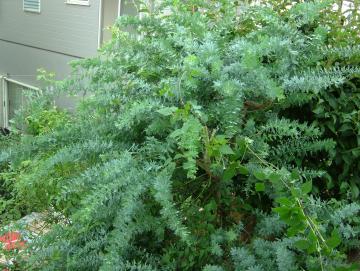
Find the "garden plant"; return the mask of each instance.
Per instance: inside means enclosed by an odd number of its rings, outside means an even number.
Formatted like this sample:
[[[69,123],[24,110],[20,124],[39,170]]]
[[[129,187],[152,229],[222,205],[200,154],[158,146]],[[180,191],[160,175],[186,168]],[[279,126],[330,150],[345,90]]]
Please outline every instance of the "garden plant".
[[[32,212],[47,212],[50,225],[48,231],[27,244],[27,249],[17,255],[16,264],[9,267],[15,270],[62,270],[87,271],[144,270],[263,271],[320,270],[324,271],[359,270],[356,257],[360,248],[360,159],[360,26],[359,1],[354,0],[353,8],[344,13],[336,1],[304,1],[269,0],[256,3],[226,0],[166,0],[159,3],[138,3],[141,16],[120,18],[112,30],[114,38],[100,50],[98,57],[72,63],[73,73],[67,80],[56,82],[30,103],[19,115],[11,134],[0,138],[0,224],[5,225]],[[52,107],[52,98],[60,93],[86,95],[72,115]]]

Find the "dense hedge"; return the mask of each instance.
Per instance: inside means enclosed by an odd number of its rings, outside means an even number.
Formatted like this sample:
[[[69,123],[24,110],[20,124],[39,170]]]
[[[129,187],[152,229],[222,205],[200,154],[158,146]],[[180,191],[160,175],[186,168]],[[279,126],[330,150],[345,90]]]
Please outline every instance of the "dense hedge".
[[[47,234],[39,238],[17,259],[21,270],[238,270],[357,270],[345,257],[359,247],[360,224],[359,217],[358,143],[359,103],[359,35],[358,15],[345,21],[329,1],[309,1],[289,4],[285,1],[272,1],[252,6],[227,0],[215,1],[189,1],[165,1],[162,5],[141,6],[144,16],[121,18],[113,30],[113,40],[102,49],[98,57],[77,62],[71,79],[56,84],[56,90],[88,94],[73,117],[46,107],[45,96],[26,111],[28,132],[0,153],[4,182],[11,183],[12,202],[21,212],[10,217],[6,209],[2,215],[7,218],[33,211],[54,210],[53,226]],[[134,35],[121,30],[131,28]]]

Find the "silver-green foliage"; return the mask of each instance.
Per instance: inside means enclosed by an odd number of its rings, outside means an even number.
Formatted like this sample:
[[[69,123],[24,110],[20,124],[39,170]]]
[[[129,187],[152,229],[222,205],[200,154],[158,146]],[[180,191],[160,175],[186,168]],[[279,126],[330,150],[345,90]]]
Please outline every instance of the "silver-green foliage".
[[[288,11],[288,17],[281,17],[269,6],[246,7],[239,15],[234,1],[164,1],[160,9],[151,11],[140,17],[122,17],[117,23],[112,41],[103,47],[98,57],[77,62],[72,78],[58,85],[59,90],[87,91],[88,95],[69,124],[38,136],[24,136],[20,143],[0,152],[0,163],[17,167],[27,161],[25,169],[18,174],[15,185],[17,196],[26,199],[30,209],[43,211],[53,207],[66,217],[31,246],[31,256],[26,265],[27,270],[229,270],[313,270],[316,265],[327,271],[344,266],[338,247],[341,238],[349,239],[359,234],[354,221],[348,222],[348,215],[359,211],[356,205],[343,206],[330,217],[320,215],[323,208],[316,208],[310,191],[318,189],[310,179],[321,180],[334,156],[334,141],[325,137],[316,124],[283,116],[283,112],[295,104],[305,104],[315,94],[333,85],[340,85],[349,77],[358,72],[358,68],[320,68],[321,52],[344,55],[348,49],[326,49],[326,29],[315,23],[320,11],[331,6],[321,1],[298,4]],[[257,225],[246,243],[238,224],[251,224],[255,216]],[[137,36],[121,31],[130,26],[137,32]],[[312,31],[302,31],[303,27],[311,23],[316,25]]]

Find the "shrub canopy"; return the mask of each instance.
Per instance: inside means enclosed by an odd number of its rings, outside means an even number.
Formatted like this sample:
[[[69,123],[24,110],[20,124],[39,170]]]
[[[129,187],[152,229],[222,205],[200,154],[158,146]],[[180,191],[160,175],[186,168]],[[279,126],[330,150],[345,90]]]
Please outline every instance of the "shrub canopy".
[[[31,257],[26,257],[25,270],[134,270],[355,270],[345,262],[344,253],[358,246],[359,221],[356,217],[360,206],[354,199],[358,196],[358,162],[353,163],[357,156],[359,82],[359,49],[356,45],[358,26],[349,25],[350,33],[345,38],[331,27],[338,15],[329,1],[311,1],[295,3],[285,7],[285,1],[268,2],[260,5],[246,5],[231,1],[197,1],[165,1],[160,5],[153,5],[141,17],[121,17],[113,29],[113,40],[103,47],[98,57],[75,63],[72,78],[57,84],[57,89],[88,94],[74,116],[56,115],[55,127],[42,131],[51,110],[30,119],[36,135],[25,134],[20,141],[0,153],[0,162],[12,172],[14,197],[23,210],[54,210],[62,215],[52,217],[54,224],[48,233],[34,242],[30,248]]]

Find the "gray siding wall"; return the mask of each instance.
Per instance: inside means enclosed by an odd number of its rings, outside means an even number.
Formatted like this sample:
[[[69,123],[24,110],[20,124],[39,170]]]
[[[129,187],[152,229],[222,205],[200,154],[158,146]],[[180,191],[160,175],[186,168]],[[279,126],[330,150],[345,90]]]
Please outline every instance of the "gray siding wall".
[[[70,55],[81,57],[87,57],[92,56],[96,53],[98,44],[98,31],[99,0],[90,0],[90,6],[86,6],[67,4],[65,0],[41,0],[41,12],[40,14],[23,11],[23,0],[0,0],[0,39],[26,45]]]
[[[78,58],[34,48],[2,41],[0,39],[0,74],[6,75],[10,78],[29,85],[41,87],[40,82],[36,80],[37,74],[37,68],[43,68],[50,72],[54,72],[57,80],[63,79],[70,74],[71,69],[68,63],[73,60],[77,60]],[[62,107],[71,108],[75,106],[76,99],[72,99],[63,97],[58,99],[57,104]],[[3,113],[0,110],[0,115]],[[0,87],[0,93],[1,91],[1,85]]]
[[[48,51],[3,41],[0,40],[0,74],[7,75],[11,78],[24,83],[35,86],[39,84],[36,80],[37,70],[39,68],[43,68],[50,72],[55,72],[57,79],[61,79],[67,76],[70,71],[70,67],[68,64],[71,60],[75,60],[76,58],[58,53],[54,53]]]
[[[57,81],[63,79],[70,74],[71,69],[68,63],[73,60],[94,56],[97,52],[98,42],[100,0],[90,0],[90,6],[86,6],[66,4],[66,0],[41,0],[41,14],[23,11],[23,0],[0,0],[0,74],[23,83],[33,86],[41,87],[40,82],[36,80],[37,74],[37,69],[42,68],[50,72],[55,72]],[[77,102],[80,98],[59,97],[56,102],[58,106],[67,108],[71,110],[76,106]],[[132,4],[122,3],[121,14],[136,15],[136,10]],[[2,124],[3,117],[1,98],[3,86],[0,81],[0,128]],[[104,11],[104,17],[108,16],[113,20],[117,11]],[[9,98],[13,97],[12,105],[17,105],[18,99],[14,93],[10,93]],[[105,17],[103,23],[110,24],[110,20]],[[13,88],[9,88],[9,92],[18,91]],[[111,0],[102,0],[106,2]]]
[[[0,78],[0,128],[3,128],[4,119],[2,118],[4,118],[3,113],[3,98],[2,94],[3,96],[3,90],[2,92],[4,85],[3,87],[4,80]]]

